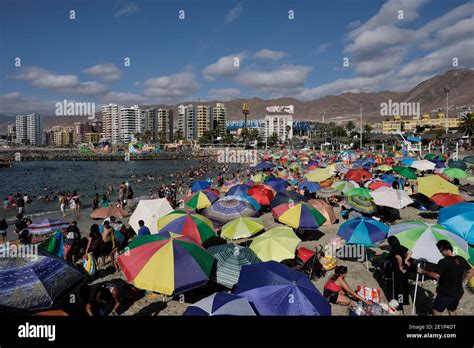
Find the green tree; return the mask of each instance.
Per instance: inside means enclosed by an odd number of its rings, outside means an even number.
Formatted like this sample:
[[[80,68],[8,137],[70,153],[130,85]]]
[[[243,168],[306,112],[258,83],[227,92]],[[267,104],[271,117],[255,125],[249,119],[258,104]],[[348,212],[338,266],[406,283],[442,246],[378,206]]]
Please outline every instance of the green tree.
[[[142,140],[146,143],[150,143],[152,139],[153,135],[151,131],[149,130],[148,130],[143,133],[143,137]]]
[[[356,126],[353,121],[349,121],[346,125],[346,127],[345,127],[349,134],[356,128]]]
[[[233,135],[229,133],[225,133],[223,137],[222,142],[226,144],[231,144],[235,142],[234,136]]]
[[[373,127],[371,125],[367,124],[365,124],[363,130],[364,128],[364,133],[366,133],[367,134],[372,132],[373,131]]]
[[[182,129],[178,129],[176,133],[176,138],[178,141],[181,140],[185,140],[184,137],[184,135]]]
[[[463,116],[458,129],[460,132],[470,137],[472,137],[472,136],[474,132],[474,114],[472,113],[467,113],[467,114]]]
[[[269,138],[268,136],[267,142],[268,146],[275,146],[279,141],[278,135],[275,133],[273,133]]]

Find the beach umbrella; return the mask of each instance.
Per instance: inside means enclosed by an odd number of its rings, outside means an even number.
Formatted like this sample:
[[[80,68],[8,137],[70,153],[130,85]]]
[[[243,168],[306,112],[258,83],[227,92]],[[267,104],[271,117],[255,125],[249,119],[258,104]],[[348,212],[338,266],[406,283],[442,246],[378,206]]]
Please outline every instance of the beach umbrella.
[[[350,165],[346,165],[342,163],[336,163],[334,166],[337,171],[343,174],[345,174],[350,170],[354,168]]]
[[[176,210],[162,217],[157,220],[157,226],[159,233],[170,232],[188,237],[202,245],[206,241],[216,235],[212,222],[206,217],[202,215],[181,210]]]
[[[353,169],[346,173],[345,177],[349,180],[352,180],[358,183],[368,180],[372,178],[372,173],[364,169]]]
[[[319,168],[305,174],[305,176],[309,181],[316,182],[321,182],[326,180],[330,178],[331,176],[330,172],[328,169],[324,168]]]
[[[270,229],[264,233],[256,237],[249,246],[262,261],[266,261],[273,260],[279,262],[286,259],[294,259],[296,248],[301,240],[297,237],[292,228],[285,226],[278,226]]]
[[[433,153],[430,153],[426,154],[424,158],[430,160],[434,160],[445,161],[445,157],[442,155],[437,155]]]
[[[370,190],[366,188],[353,188],[345,193],[344,195],[347,196],[359,196],[371,199],[372,197],[370,194]]]
[[[341,181],[336,182],[331,186],[337,189],[343,193],[345,193],[355,188],[359,187],[358,183],[346,181],[345,180],[341,180]]]
[[[392,170],[392,166],[384,164],[384,165],[377,166],[375,169],[381,171],[390,171]]]
[[[438,223],[445,227],[450,231],[454,233],[459,236],[463,237],[469,244],[474,245],[474,203],[463,202],[444,208],[440,209],[438,217]]]
[[[169,232],[169,237],[159,234],[135,237],[128,245],[123,253],[119,255],[117,261],[127,281],[132,283],[139,288],[168,295],[179,293],[207,284],[215,259],[204,248],[191,239]]]
[[[467,156],[462,159],[465,163],[474,164],[474,156]]]
[[[189,306],[182,315],[187,316],[257,316],[246,298],[233,294],[225,292],[217,292]]]
[[[259,218],[241,217],[243,216],[229,222],[222,226],[220,235],[225,238],[229,240],[235,239],[248,238],[264,229],[263,220]]]
[[[335,223],[337,219],[336,215],[335,215],[333,207],[328,204],[323,200],[319,199],[312,199],[308,201],[308,204],[312,205],[316,210],[326,218],[326,222],[323,223],[323,225],[330,225]]]
[[[447,240],[451,244],[457,255],[464,257],[467,261],[469,259],[468,252],[468,245],[461,237],[451,232],[441,225],[430,224],[420,221],[407,221],[402,223],[390,226],[389,236],[396,236],[400,243],[402,245],[412,251],[412,258],[417,259],[424,259],[432,263],[436,263],[443,257],[437,248],[436,243],[441,240]]]
[[[259,315],[266,316],[274,315],[281,316],[285,315],[298,316],[308,315],[315,316],[325,315],[326,316],[331,315],[331,306],[328,301],[324,298],[311,281],[306,274],[290,268],[286,266],[273,261],[250,265],[244,266],[243,265],[239,281],[236,287],[235,293],[248,299],[257,310]]]
[[[240,180],[233,180],[231,181],[226,181],[222,187],[220,189],[221,192],[225,193],[229,191],[232,187],[237,185],[240,184]]]
[[[370,193],[373,199],[375,204],[379,206],[385,206],[397,209],[401,209],[413,203],[415,203],[406,192],[402,190],[396,190],[392,188],[382,187]]]
[[[128,211],[127,213],[124,209],[114,206],[109,207],[99,208],[95,210],[90,214],[91,218],[96,219],[104,219],[113,216],[117,218],[124,218],[129,216]]]
[[[27,255],[28,250],[32,250],[31,246],[23,246],[26,249],[18,249],[22,246],[11,244],[2,248],[3,257],[0,257],[0,308],[4,314],[8,311],[25,311],[47,309],[51,307],[57,299],[64,295],[84,279],[84,275],[74,267],[74,265],[65,261],[61,258],[47,254],[41,251],[35,255]],[[18,253],[22,252],[25,255],[21,255],[10,256],[13,252]]]
[[[42,219],[34,220],[32,224],[29,225],[27,229],[30,231],[30,234],[37,235],[42,235],[54,232],[55,231],[68,228],[69,223],[59,219],[46,218]]]
[[[345,240],[347,244],[354,244],[366,246],[372,246],[386,238],[389,228],[387,225],[374,219],[361,217],[347,221],[341,225],[337,233],[338,236]]]
[[[431,160],[429,160],[435,164],[435,168],[444,168],[445,166],[445,165],[442,161],[435,159]]]
[[[405,158],[400,161],[400,163],[401,163],[406,166],[410,166],[416,161],[412,158]]]
[[[258,173],[256,174],[251,177],[252,181],[256,183],[260,183],[264,182],[264,181],[267,176],[266,174],[262,173]]]
[[[272,169],[273,167],[274,166],[270,163],[266,162],[261,162],[255,166],[251,168],[257,170]]]
[[[248,189],[252,186],[250,186],[246,184],[238,184],[233,186],[227,191],[226,196],[231,195],[248,195]]]
[[[468,175],[464,170],[457,168],[448,168],[443,171],[443,173],[444,175],[450,178],[457,178],[459,179],[468,177]]]
[[[418,192],[421,193],[430,198],[435,194],[440,193],[448,193],[459,194],[459,190],[458,187],[452,184],[438,175],[429,175],[431,176],[419,177],[418,180]]]
[[[417,179],[417,176],[415,172],[409,168],[407,167],[395,166],[394,168],[393,166],[393,171],[409,179]]]
[[[242,266],[262,262],[250,248],[229,243],[210,247],[207,251],[217,260],[216,277],[215,281],[219,284],[231,289],[238,281]]]
[[[353,208],[357,211],[361,212],[362,213],[370,214],[374,213],[378,210],[377,209],[372,199],[373,198],[368,198],[361,196],[353,195],[355,196],[352,196],[346,197],[346,202]]]
[[[442,207],[445,207],[453,205],[459,203],[465,202],[465,199],[458,195],[450,193],[439,193],[432,196],[431,199],[434,203]]]
[[[272,199],[275,195],[275,194],[274,190],[270,187],[266,185],[256,185],[249,188],[248,192],[250,197],[254,198],[260,205],[270,205],[271,198]]]
[[[188,196],[184,200],[184,205],[187,207],[199,210],[211,206],[213,202],[217,200],[219,196],[214,190],[204,189],[206,190],[201,190],[194,193]]]
[[[317,163],[314,163],[310,165],[307,165],[305,169],[308,171],[311,171],[316,169],[320,167],[319,166]]]
[[[317,192],[317,196],[324,198],[326,198],[334,196],[342,196],[341,191],[333,187],[323,187]]]
[[[279,192],[277,193],[270,203],[270,207],[273,208],[279,205],[287,203],[305,202],[309,201],[307,200],[309,199],[295,191],[287,191],[283,193]]]
[[[252,203],[243,197],[239,196],[231,195],[219,199],[211,206],[207,208],[203,211],[203,214],[215,222],[219,224],[224,224],[230,221],[233,221],[241,216],[248,217],[254,217],[257,215],[257,211]]]
[[[306,190],[306,188],[309,192],[314,193],[318,191],[321,187],[318,183],[309,181],[303,181],[299,183],[298,184],[298,188],[301,190]]]
[[[202,190],[204,190],[211,187],[211,182],[206,180],[201,180],[203,181],[198,181],[193,183],[191,188],[192,192],[196,192]]]
[[[174,211],[167,198],[159,198],[157,199],[140,199],[127,224],[136,231],[140,229],[139,222],[140,220],[144,221],[145,226],[149,228],[151,234],[155,234],[158,233],[157,222],[159,218],[164,216]]]
[[[297,229],[308,230],[317,230],[320,226],[326,222],[326,218],[317,210],[311,205],[307,203],[302,202],[298,203],[291,203],[283,204],[273,208],[272,213],[277,220],[287,225]]]
[[[278,180],[275,180],[269,181],[265,184],[271,187],[275,192],[284,192],[286,191],[288,186],[290,186],[290,184],[286,181],[281,179],[277,181]]]
[[[373,191],[378,189],[382,187],[392,187],[381,179],[373,179],[371,180],[365,184],[366,187]]]
[[[448,167],[453,168],[458,168],[462,170],[466,170],[467,168],[467,167],[466,163],[460,160],[450,160],[452,159],[448,160]]]
[[[245,200],[249,202],[254,208],[258,213],[261,209],[261,205],[257,202],[257,200],[252,197],[251,197],[247,195],[243,195],[239,196],[241,197]]]
[[[413,162],[410,166],[411,168],[415,168],[417,170],[421,171],[434,170],[435,166],[435,164],[434,163],[429,161],[429,160],[424,159],[422,160],[418,160]]]

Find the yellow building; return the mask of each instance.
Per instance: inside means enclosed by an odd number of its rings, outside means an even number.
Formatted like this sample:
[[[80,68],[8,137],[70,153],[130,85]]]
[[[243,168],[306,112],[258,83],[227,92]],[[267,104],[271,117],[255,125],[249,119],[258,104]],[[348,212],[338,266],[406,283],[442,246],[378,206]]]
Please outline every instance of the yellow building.
[[[99,143],[101,138],[101,133],[85,133],[84,136],[84,142],[87,143]]]
[[[71,145],[74,143],[74,133],[72,128],[61,127],[59,126],[54,126],[56,127],[52,127],[52,141],[54,145],[55,146],[59,147],[63,147]]]
[[[422,115],[421,119],[411,118],[413,119],[403,119],[398,115],[393,117],[393,120],[385,121],[382,124],[382,130],[383,134],[391,134],[395,132],[411,132],[415,130],[417,126],[423,127],[438,128],[446,128],[446,119],[444,113],[438,113],[437,118],[431,118],[430,115],[426,113]],[[461,118],[453,117],[448,118],[448,128],[451,129],[458,128],[461,120]]]

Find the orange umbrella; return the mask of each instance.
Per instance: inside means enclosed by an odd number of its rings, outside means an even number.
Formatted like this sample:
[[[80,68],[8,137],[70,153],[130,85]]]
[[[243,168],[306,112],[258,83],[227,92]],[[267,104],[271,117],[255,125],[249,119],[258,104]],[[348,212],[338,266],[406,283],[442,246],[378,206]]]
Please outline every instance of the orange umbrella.
[[[307,202],[311,205],[317,210],[326,218],[326,222],[322,225],[329,225],[334,224],[337,219],[337,218],[332,207],[323,200],[319,199],[312,199]]]
[[[330,180],[327,180],[323,181],[319,183],[321,187],[331,187],[333,183],[334,182]]]
[[[358,183],[363,182],[361,181],[366,181],[372,178],[372,173],[366,170],[362,169],[354,169],[348,171],[345,176],[347,180],[352,180]]]
[[[122,218],[129,216],[129,215],[124,209],[117,207],[114,206],[110,207],[100,208],[93,211],[90,216],[94,219],[103,219],[107,218],[111,216]]]

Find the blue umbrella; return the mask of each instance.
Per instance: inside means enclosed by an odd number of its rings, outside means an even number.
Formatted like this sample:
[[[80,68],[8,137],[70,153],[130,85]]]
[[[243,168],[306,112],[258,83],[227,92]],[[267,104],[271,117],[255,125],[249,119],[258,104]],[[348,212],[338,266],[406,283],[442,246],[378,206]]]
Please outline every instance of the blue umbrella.
[[[256,199],[247,195],[241,195],[241,197],[248,201],[252,205],[254,209],[258,212],[261,210],[261,206],[257,201]]]
[[[241,272],[239,280],[234,293],[247,298],[256,309],[259,315],[268,316],[279,316],[283,315],[298,316],[312,316],[331,315],[331,306],[310,280],[306,274],[290,268],[274,261],[266,262],[243,266]]]
[[[385,174],[381,176],[382,181],[386,182],[387,184],[392,185],[396,181],[398,182],[400,187],[403,187],[405,183],[405,180],[401,178],[388,174]]]
[[[470,244],[474,244],[474,203],[465,202],[456,204],[440,209],[438,219],[438,223],[440,224],[450,231],[466,240]]]
[[[255,316],[256,314],[246,298],[236,295],[224,292],[217,292],[195,303],[187,308],[183,315],[188,316],[217,316],[221,315],[232,316]]]
[[[192,187],[192,192],[197,192],[197,191],[206,189],[210,187],[211,187],[211,183],[209,181],[201,180],[203,181],[198,181],[193,184]]]
[[[248,190],[250,187],[249,185],[243,184],[237,184],[239,185],[232,186],[226,194],[226,196],[233,195],[240,195],[238,196],[244,195],[248,195]]]
[[[349,244],[355,244],[367,246],[372,246],[386,238],[389,230],[388,226],[374,219],[361,217],[348,221],[341,225],[337,234]]]
[[[266,183],[266,184],[271,187],[277,192],[285,192],[287,188],[289,185],[289,183],[283,180],[279,181],[275,180],[273,180]]]
[[[298,184],[298,188],[301,190],[303,190],[307,189],[309,192],[314,193],[320,190],[321,187],[319,183],[308,181],[303,181]]]
[[[439,160],[437,159],[431,159],[428,161],[435,163],[435,168],[445,168],[445,164]]]
[[[253,167],[253,169],[257,169],[255,170],[262,169],[272,169],[273,167],[274,166],[270,163],[266,162],[260,162],[260,163]]]
[[[408,158],[410,157],[406,158],[401,161],[400,161],[403,165],[407,166],[411,166],[415,160],[412,158]]]
[[[308,200],[307,198],[294,191],[287,191],[283,193],[279,192],[277,193],[270,203],[271,208],[273,208],[279,205],[283,204],[290,203],[290,201],[295,203],[300,202],[307,202]]]

